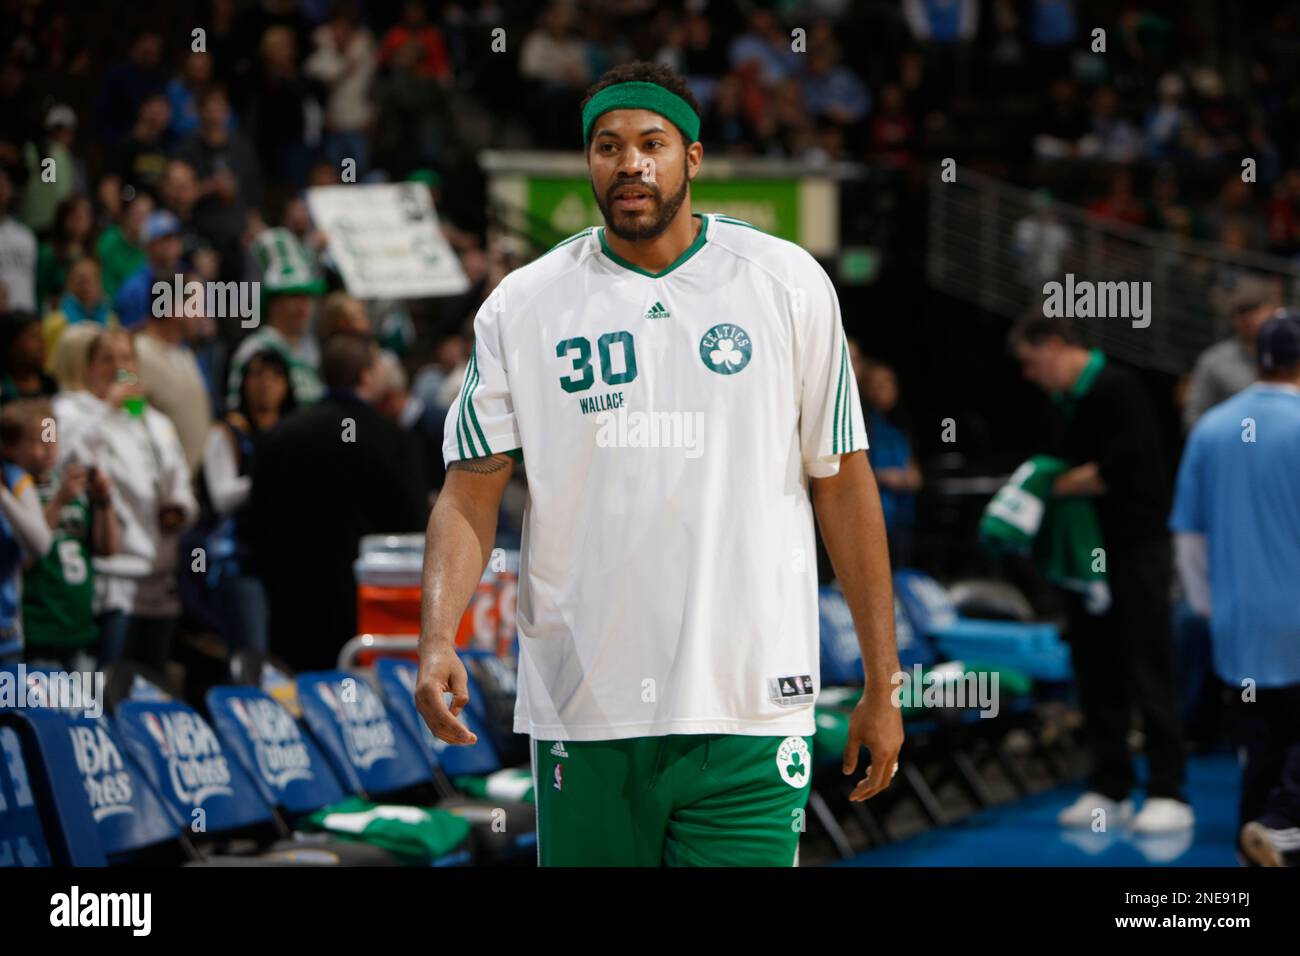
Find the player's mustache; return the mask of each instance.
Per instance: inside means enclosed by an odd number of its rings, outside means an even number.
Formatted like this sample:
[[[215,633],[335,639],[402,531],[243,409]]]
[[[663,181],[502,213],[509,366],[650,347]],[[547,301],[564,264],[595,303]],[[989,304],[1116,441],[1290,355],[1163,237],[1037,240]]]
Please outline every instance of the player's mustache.
[[[612,203],[618,190],[625,187],[634,186],[643,189],[648,192],[658,201],[661,197],[660,191],[657,184],[645,180],[639,177],[616,181],[607,192],[607,201]]]

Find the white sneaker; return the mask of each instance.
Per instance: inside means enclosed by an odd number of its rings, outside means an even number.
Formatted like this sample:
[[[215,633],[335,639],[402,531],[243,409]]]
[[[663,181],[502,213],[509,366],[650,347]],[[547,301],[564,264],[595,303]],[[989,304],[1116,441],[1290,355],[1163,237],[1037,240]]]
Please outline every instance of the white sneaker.
[[[1080,796],[1074,803],[1064,809],[1058,814],[1057,821],[1060,826],[1074,828],[1092,828],[1096,819],[1098,809],[1104,812],[1102,819],[1107,830],[1125,824],[1133,814],[1134,805],[1130,798],[1117,802],[1098,793],[1089,791]]]
[[[1189,804],[1177,799],[1154,797],[1146,799],[1141,810],[1133,820],[1132,829],[1134,833],[1167,833],[1191,829],[1195,822],[1194,814]]]

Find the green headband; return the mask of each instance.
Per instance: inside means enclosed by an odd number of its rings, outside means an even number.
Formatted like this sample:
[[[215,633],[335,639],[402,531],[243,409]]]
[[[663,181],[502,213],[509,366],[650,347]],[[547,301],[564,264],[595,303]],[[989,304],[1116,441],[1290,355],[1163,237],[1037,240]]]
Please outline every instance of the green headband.
[[[700,118],[693,108],[682,98],[656,83],[636,81],[617,84],[604,88],[589,100],[582,112],[584,144],[589,145],[593,126],[598,118],[605,113],[617,109],[644,109],[660,114],[675,124],[685,136],[687,144],[697,141],[699,136]]]

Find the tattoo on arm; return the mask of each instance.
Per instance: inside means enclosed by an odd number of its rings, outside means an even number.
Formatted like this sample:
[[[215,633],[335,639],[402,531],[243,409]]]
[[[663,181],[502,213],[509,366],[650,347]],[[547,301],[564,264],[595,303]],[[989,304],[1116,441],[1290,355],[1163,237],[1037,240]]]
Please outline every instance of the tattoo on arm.
[[[506,467],[512,461],[507,454],[495,454],[490,456],[456,461],[448,465],[448,470],[463,470],[477,474],[489,474],[494,473]]]

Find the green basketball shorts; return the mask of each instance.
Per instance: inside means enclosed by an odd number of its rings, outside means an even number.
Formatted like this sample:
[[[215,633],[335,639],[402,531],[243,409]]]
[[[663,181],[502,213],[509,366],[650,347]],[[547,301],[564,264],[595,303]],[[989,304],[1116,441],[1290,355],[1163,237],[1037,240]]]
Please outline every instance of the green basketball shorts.
[[[701,734],[645,737],[605,741],[532,741],[532,763],[536,801],[539,866],[795,866],[811,779],[813,738]]]

